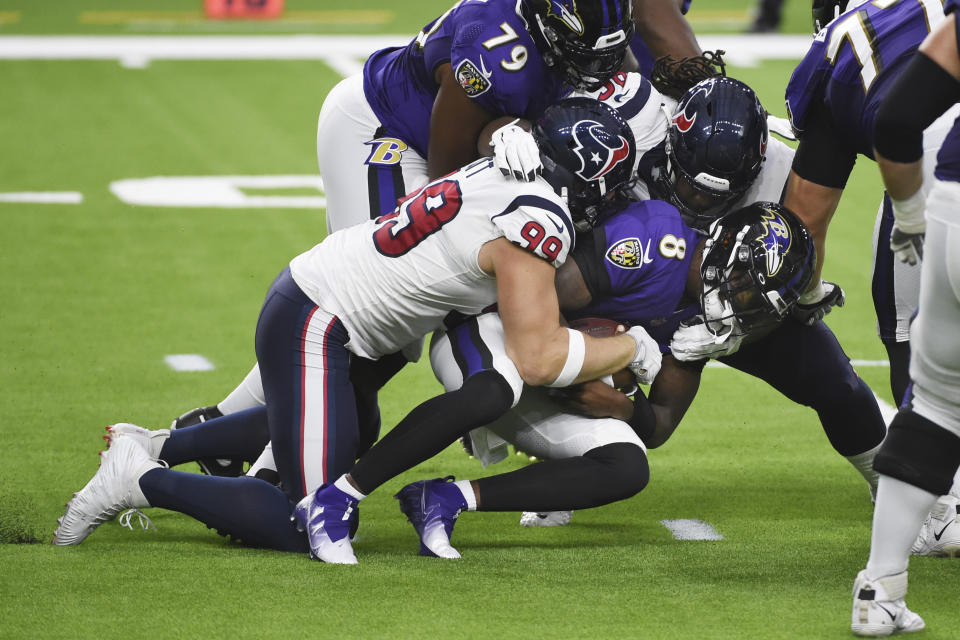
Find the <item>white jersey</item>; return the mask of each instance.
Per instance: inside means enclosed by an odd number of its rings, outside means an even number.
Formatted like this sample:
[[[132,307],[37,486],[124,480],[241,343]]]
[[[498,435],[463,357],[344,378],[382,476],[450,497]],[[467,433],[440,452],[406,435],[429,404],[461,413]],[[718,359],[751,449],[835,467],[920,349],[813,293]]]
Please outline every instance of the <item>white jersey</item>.
[[[486,157],[431,183],[406,197],[393,213],[331,234],[321,243],[290,261],[293,280],[320,308],[338,317],[350,333],[348,348],[358,355],[375,359],[398,350],[438,328],[451,311],[473,316],[497,301],[496,279],[480,269],[478,258],[481,246],[501,236],[559,267],[573,248],[574,232],[571,217],[564,203],[542,178],[528,184],[503,177]]]
[[[657,173],[665,153],[663,144],[666,139],[670,121],[678,102],[658,92],[647,79],[636,73],[620,73],[616,74],[602,89],[584,94],[600,100],[617,111],[628,123],[634,135],[637,147],[635,171],[640,177],[632,189],[632,198],[639,200],[650,199],[650,190],[645,180]],[[770,201],[779,202],[792,164],[794,150],[778,140],[770,137],[764,163],[757,178],[741,199],[736,204],[737,208],[758,201]]]
[[[677,102],[656,90],[649,81],[638,73],[619,72],[603,87],[594,91],[575,94],[597,99],[613,109],[627,122],[634,136],[636,157],[633,173],[637,172],[638,166],[647,152],[663,146],[672,112],[676,108]]]

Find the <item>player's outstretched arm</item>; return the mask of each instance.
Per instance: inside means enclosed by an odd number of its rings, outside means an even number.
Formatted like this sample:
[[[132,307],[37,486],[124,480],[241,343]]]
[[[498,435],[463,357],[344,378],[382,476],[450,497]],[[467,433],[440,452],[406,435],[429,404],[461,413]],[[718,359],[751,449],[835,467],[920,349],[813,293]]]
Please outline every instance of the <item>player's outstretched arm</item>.
[[[554,267],[542,259],[512,244],[505,238],[499,238],[484,245],[480,253],[480,267],[497,277],[498,307],[504,326],[506,350],[526,383],[536,386],[555,384],[559,379],[568,378],[567,384],[596,379],[624,368],[633,361],[637,351],[637,342],[629,334],[601,339],[583,335],[582,365],[577,354],[570,350],[578,348],[570,337],[570,330],[561,326],[559,309],[554,282]]]
[[[669,55],[675,58],[693,57],[701,54],[701,50],[691,27],[681,11],[683,0],[633,0],[633,15],[637,32],[655,57]]]
[[[457,81],[449,63],[445,63],[438,68],[435,74],[439,87],[434,103],[431,115],[429,144],[427,161],[429,179],[433,180],[449,173],[467,164],[477,158],[477,141],[481,131],[495,116],[470,100]]]
[[[697,394],[701,377],[703,363],[681,363],[671,356],[664,356],[660,372],[650,389],[648,400],[656,418],[653,434],[643,439],[648,448],[655,448],[665,443],[676,429]]]
[[[894,224],[890,240],[891,249],[901,261],[914,265],[921,259],[925,229],[925,198],[923,190],[923,130],[960,98],[960,61],[958,57],[954,14],[930,34],[878,107],[875,123],[875,156],[894,212]]]
[[[820,281],[825,253],[825,241],[829,224],[836,210],[843,192],[843,188],[826,186],[800,176],[795,170],[791,170],[788,180],[784,205],[796,214],[807,227],[813,237],[817,256],[816,268],[811,281],[814,286]]]

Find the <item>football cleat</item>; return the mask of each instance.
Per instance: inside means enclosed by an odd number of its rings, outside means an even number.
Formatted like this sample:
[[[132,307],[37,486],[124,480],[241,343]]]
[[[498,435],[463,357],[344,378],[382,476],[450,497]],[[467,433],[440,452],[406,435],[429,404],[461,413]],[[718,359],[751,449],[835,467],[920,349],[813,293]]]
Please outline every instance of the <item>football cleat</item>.
[[[159,459],[163,444],[170,435],[170,431],[166,429],[158,430],[149,430],[130,423],[118,423],[106,427],[107,435],[102,437],[108,444],[108,449],[121,436],[130,437],[142,447],[151,459]]]
[[[401,511],[405,514],[419,536],[421,542],[419,554],[423,555],[451,559],[456,559],[462,556],[450,545],[450,537],[459,514],[468,505],[460,490],[453,482],[453,476],[415,482],[404,487],[394,497],[399,501]]]
[[[907,571],[873,580],[867,577],[865,569],[858,574],[853,587],[853,602],[851,628],[854,635],[872,637],[884,637],[892,634],[918,631],[924,628],[925,624],[921,617],[908,609],[903,599],[907,590]]]
[[[523,512],[520,521],[520,525],[526,527],[543,527],[566,526],[570,521],[572,517],[573,511],[530,512]]]
[[[919,555],[960,557],[960,499],[949,494],[939,498],[926,519],[911,550],[912,554]]]
[[[228,477],[237,477],[244,474],[243,461],[239,459],[224,459],[212,457],[196,460],[201,470],[205,475]],[[222,417],[222,413],[217,406],[213,405],[194,409],[183,414],[174,420],[171,424],[170,430],[196,425],[212,419]]]
[[[358,564],[350,540],[351,527],[358,504],[357,500],[331,484],[324,484],[313,493],[306,496],[296,505],[292,518],[295,522],[298,530],[307,532],[310,549],[310,556],[323,562],[337,564]]]
[[[150,507],[139,486],[139,478],[148,471],[162,466],[147,453],[133,437],[119,436],[113,440],[109,449],[101,453],[101,464],[94,476],[66,505],[66,512],[59,520],[52,543],[56,545],[75,545],[80,543],[102,523],[113,519],[122,510]]]

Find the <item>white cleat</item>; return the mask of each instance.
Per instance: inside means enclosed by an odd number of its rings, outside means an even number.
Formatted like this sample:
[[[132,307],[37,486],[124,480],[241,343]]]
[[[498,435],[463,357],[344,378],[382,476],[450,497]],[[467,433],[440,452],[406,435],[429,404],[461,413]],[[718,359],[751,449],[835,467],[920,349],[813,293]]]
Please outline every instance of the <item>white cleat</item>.
[[[80,543],[102,523],[113,519],[121,511],[128,509],[138,509],[150,506],[139,487],[139,479],[146,471],[163,466],[149,457],[147,453],[133,437],[116,436],[107,451],[101,452],[101,464],[94,476],[67,504],[65,514],[60,518],[52,543],[56,545],[75,545]]]
[[[573,511],[531,512],[523,512],[520,521],[520,525],[526,527],[543,527],[566,526],[570,521],[572,517]]]
[[[924,628],[925,624],[921,617],[907,608],[904,599],[907,589],[907,571],[877,579],[869,579],[864,569],[858,575],[853,586],[853,601],[851,629],[856,636],[883,637],[893,634],[918,631]]]
[[[325,484],[302,499],[296,505],[291,519],[299,530],[307,533],[311,557],[326,563],[335,564],[358,564],[349,538],[351,516],[357,507],[357,501],[331,484]]]
[[[912,554],[918,555],[960,557],[960,498],[949,494],[939,498],[926,519],[911,550]]]
[[[129,436],[145,449],[150,458],[157,459],[165,441],[170,435],[170,429],[151,430],[129,423],[118,423],[106,427],[107,434],[102,437],[108,444],[108,448],[113,445],[114,441],[121,436]]]

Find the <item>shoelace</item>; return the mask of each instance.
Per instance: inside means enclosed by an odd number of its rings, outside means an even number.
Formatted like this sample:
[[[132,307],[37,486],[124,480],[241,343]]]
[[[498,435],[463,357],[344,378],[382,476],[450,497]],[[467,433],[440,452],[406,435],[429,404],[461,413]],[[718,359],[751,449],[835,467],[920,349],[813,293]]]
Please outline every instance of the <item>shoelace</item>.
[[[148,516],[138,509],[133,508],[126,511],[120,515],[119,520],[120,525],[132,530],[133,528],[131,521],[134,514],[138,515],[138,522],[142,529],[153,529],[155,532],[157,529]]]

